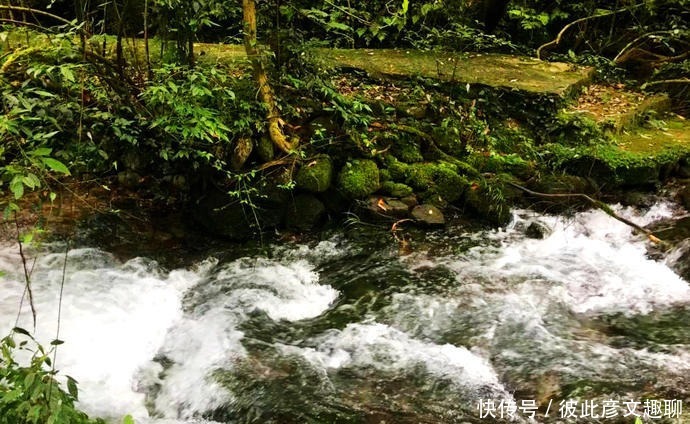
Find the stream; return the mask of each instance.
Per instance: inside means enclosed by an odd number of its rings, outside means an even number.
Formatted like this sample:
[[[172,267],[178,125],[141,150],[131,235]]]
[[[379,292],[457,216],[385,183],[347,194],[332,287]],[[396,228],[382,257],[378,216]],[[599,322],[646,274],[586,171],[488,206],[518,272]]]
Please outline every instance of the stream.
[[[460,225],[415,235],[411,253],[404,253],[385,229],[364,229],[325,233],[319,241],[274,243],[262,249],[211,249],[177,267],[165,267],[163,259],[125,258],[94,247],[72,248],[65,257],[65,246],[55,243],[30,252],[34,259],[32,281],[38,320],[35,336],[46,346],[55,338],[60,287],[67,258],[64,287],[57,369],[79,381],[80,407],[88,413],[118,423],[130,413],[138,424],[240,423],[466,423],[493,422],[634,422],[635,412],[649,422],[688,422],[678,407],[690,404],[690,285],[670,269],[668,261],[688,260],[678,253],[652,260],[644,241],[623,224],[595,209],[565,218],[516,209],[512,225],[502,230],[474,229]],[[15,325],[32,330],[31,313],[26,304],[17,317],[24,286],[17,246],[0,245],[0,330],[4,336]],[[619,213],[643,225],[686,213],[670,202],[660,202],[645,211],[614,206]],[[535,221],[549,230],[543,239],[527,238],[525,229]]]

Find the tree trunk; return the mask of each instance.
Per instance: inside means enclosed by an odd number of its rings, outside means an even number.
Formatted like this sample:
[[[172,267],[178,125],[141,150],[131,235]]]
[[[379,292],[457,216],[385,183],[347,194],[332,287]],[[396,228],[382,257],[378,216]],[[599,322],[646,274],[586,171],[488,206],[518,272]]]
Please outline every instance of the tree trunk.
[[[289,141],[284,134],[280,125],[281,121],[272,90],[269,84],[268,77],[257,48],[257,38],[256,9],[254,0],[243,0],[244,41],[246,53],[251,62],[255,80],[258,86],[261,98],[267,109],[267,129],[271,140],[276,147],[282,151],[289,154],[297,146]]]

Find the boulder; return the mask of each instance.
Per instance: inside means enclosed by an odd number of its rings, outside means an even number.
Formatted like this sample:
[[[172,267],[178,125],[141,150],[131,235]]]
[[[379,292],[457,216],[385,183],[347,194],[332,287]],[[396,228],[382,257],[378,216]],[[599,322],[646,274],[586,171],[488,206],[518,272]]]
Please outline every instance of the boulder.
[[[484,186],[475,186],[465,192],[465,205],[478,217],[498,226],[503,226],[508,224],[512,221],[512,216],[509,206],[502,195],[500,196],[494,195],[488,187]]]
[[[382,192],[393,197],[402,198],[409,196],[413,194],[413,189],[407,185],[402,183],[398,183],[391,181],[387,181],[381,185],[381,190]]]
[[[328,155],[319,155],[311,161],[304,164],[297,173],[295,180],[297,188],[314,193],[320,193],[326,191],[331,185],[333,173],[333,167],[331,159]]]
[[[311,194],[298,194],[288,206],[286,211],[285,224],[287,228],[300,231],[309,231],[319,225],[325,216],[326,212],[326,208],[320,200]]]
[[[338,176],[338,188],[348,199],[361,199],[377,191],[380,187],[380,179],[378,167],[374,161],[370,160],[364,160],[360,159],[349,162],[342,168]]]
[[[525,235],[529,238],[536,239],[543,239],[547,237],[551,233],[551,229],[546,225],[538,221],[534,221],[529,224],[525,231]]]

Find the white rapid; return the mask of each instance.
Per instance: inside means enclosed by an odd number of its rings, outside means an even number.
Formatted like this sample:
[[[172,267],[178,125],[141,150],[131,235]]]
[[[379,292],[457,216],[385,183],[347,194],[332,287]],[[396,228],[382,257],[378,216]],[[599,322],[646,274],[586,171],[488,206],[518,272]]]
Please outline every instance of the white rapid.
[[[117,422],[126,414],[132,414],[138,424],[200,424],[209,413],[266,393],[234,393],[218,382],[213,372],[248,364],[258,380],[284,376],[283,360],[318,371],[327,398],[373,378],[430,381],[425,390],[435,398],[429,411],[446,410],[450,423],[472,412],[475,399],[519,400],[516,393],[544,393],[541,380],[572,388],[583,382],[621,387],[610,396],[636,396],[637,387],[652,384],[659,392],[686,381],[690,371],[690,347],[685,339],[671,343],[636,338],[638,321],[646,317],[672,321],[675,313],[690,315],[690,286],[663,263],[648,258],[644,239],[631,233],[630,228],[599,211],[584,212],[567,219],[516,210],[514,223],[506,230],[465,233],[452,228],[430,247],[400,258],[393,243],[386,249],[363,247],[336,238],[314,245],[285,245],[272,247],[272,260],[262,255],[223,262],[210,258],[190,268],[166,271],[153,261],[138,258],[123,262],[98,249],[73,249],[67,255],[60,339],[57,368],[79,381],[81,407],[90,414]],[[35,336],[46,345],[55,337],[58,299],[65,254],[36,251],[32,277],[38,320]],[[0,329],[4,335],[14,326],[24,286],[16,246],[0,247]],[[644,213],[616,206],[617,212],[643,225],[683,213],[670,204],[662,202]],[[527,238],[524,230],[535,221],[550,229],[543,239]],[[31,315],[25,303],[18,325],[31,331]],[[365,409],[347,397],[337,408]],[[302,402],[320,404],[315,391],[308,392]],[[447,248],[452,242],[474,246],[456,250]],[[266,349],[253,357],[258,343]]]
[[[138,423],[196,423],[198,416],[226,404],[232,396],[209,376],[217,368],[231,367],[234,360],[246,355],[241,342],[243,335],[237,328],[253,310],[262,310],[273,319],[291,321],[314,317],[328,308],[339,294],[333,288],[320,284],[311,264],[302,258],[286,263],[264,259],[242,259],[221,265],[211,258],[190,269],[165,272],[154,262],[139,258],[120,263],[107,253],[94,249],[74,249],[68,253],[63,297],[60,337],[66,343],[59,347],[56,368],[79,381],[81,407],[89,414],[119,422],[124,415],[131,414]],[[35,337],[46,346],[55,338],[60,284],[65,253],[30,254],[34,299],[38,315]],[[5,274],[0,279],[0,330],[5,335],[13,327],[24,288],[16,246],[5,246],[0,253],[0,269]],[[159,419],[150,419],[146,406],[146,395],[155,385],[158,392],[153,406]],[[17,325],[32,331],[31,314],[25,300]],[[155,358],[161,357],[172,364],[166,370]],[[204,302],[194,306],[195,298],[203,294]]]

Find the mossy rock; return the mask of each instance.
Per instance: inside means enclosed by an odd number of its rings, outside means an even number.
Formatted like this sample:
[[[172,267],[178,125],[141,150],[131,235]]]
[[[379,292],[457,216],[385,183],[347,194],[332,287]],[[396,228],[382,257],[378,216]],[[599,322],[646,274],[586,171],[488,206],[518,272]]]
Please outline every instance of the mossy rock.
[[[593,189],[591,182],[587,179],[583,177],[571,175],[546,175],[533,183],[530,187],[535,191],[547,194],[582,194],[591,193]]]
[[[394,139],[391,151],[392,154],[401,161],[407,163],[415,163],[424,161],[424,156],[422,155],[421,148],[419,143],[411,139],[411,136],[407,134],[400,134],[400,136]]]
[[[437,162],[435,163],[422,163],[410,165],[406,171],[406,183],[416,190],[420,192],[423,200],[440,206],[444,206],[449,203],[454,203],[461,199],[463,194],[469,185],[467,178],[459,174],[456,166],[446,162]]]
[[[466,153],[466,144],[462,137],[460,129],[456,126],[450,126],[446,127],[442,126],[433,127],[432,135],[438,147],[445,152],[455,157],[463,157]],[[458,121],[457,126],[462,125]]]
[[[404,182],[408,171],[409,165],[400,161],[394,156],[389,154],[384,159],[384,165],[390,177],[390,180],[397,182]]]
[[[292,202],[288,205],[285,220],[285,224],[287,228],[302,231],[307,231],[311,230],[320,224],[326,213],[326,208],[320,200],[311,194],[300,194],[295,196]]]
[[[497,173],[506,173],[514,176],[520,179],[526,180],[534,176],[536,168],[534,163],[525,160],[516,154],[508,154],[504,155],[498,154],[492,154],[488,156],[478,155],[473,155],[469,158],[469,162],[477,169],[482,172]]]
[[[382,184],[381,191],[385,194],[395,197],[401,198],[409,196],[413,193],[413,189],[407,185],[402,183],[398,183],[391,181],[387,181]]]
[[[466,206],[479,218],[483,219],[495,225],[502,226],[509,224],[512,219],[510,208],[502,194],[498,188],[488,186],[484,184],[474,184],[471,189],[467,190],[464,197]]]
[[[258,138],[257,143],[256,150],[259,157],[263,162],[268,162],[274,159],[275,155],[274,145],[270,138],[266,136]]]
[[[326,155],[319,155],[313,160],[302,166],[297,173],[295,180],[297,188],[311,192],[316,193],[324,192],[331,186],[333,173],[333,166],[330,157]]]
[[[347,197],[351,199],[358,199],[363,198],[377,191],[380,187],[380,178],[378,166],[374,161],[366,159],[358,159],[345,164],[338,175],[338,189]]]

